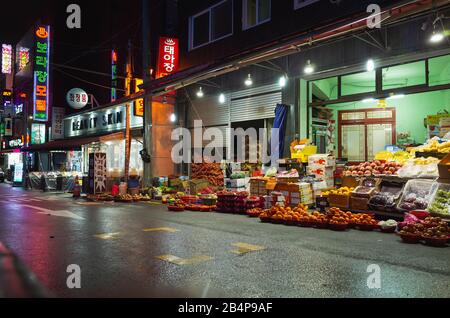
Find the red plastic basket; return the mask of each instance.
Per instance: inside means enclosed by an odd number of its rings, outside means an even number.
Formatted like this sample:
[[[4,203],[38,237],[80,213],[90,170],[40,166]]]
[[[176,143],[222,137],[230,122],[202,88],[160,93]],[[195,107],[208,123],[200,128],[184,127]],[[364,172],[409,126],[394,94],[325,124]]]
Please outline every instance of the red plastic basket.
[[[420,242],[421,238],[421,236],[419,235],[403,234],[399,234],[399,235],[404,243],[411,244],[416,244]]]

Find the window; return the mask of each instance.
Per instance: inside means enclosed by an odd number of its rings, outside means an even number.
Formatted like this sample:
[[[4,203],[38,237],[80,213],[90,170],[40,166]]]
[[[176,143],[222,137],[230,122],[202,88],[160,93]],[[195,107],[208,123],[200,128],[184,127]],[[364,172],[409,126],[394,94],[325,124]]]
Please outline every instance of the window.
[[[343,96],[354,95],[363,93],[376,92],[376,71],[370,72],[365,72],[354,74],[346,75],[341,77],[341,95]]]
[[[318,2],[320,0],[294,0],[294,10],[296,10],[305,7],[314,3]]]
[[[400,65],[390,67],[386,67],[382,69],[383,84],[383,90],[388,90],[406,87],[416,86],[421,85],[425,85],[427,80],[425,61],[416,62]]]
[[[271,0],[243,0],[243,30],[248,29],[269,21],[270,21],[271,17]]]
[[[232,35],[233,31],[233,0],[225,0],[190,18],[189,26],[190,48],[191,50],[208,44],[226,37]]]
[[[310,102],[325,101],[336,100],[338,97],[338,77],[333,77],[329,78],[313,81],[315,82],[310,82],[310,86],[309,90],[310,94]]]
[[[438,57],[429,59],[429,85],[434,86],[446,84],[450,84],[450,55],[446,55]]]

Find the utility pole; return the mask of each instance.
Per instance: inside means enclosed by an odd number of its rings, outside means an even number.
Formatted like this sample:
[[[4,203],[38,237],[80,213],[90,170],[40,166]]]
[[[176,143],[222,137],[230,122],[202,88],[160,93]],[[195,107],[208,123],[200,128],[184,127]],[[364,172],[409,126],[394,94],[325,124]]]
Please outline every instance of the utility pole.
[[[148,153],[150,160],[144,160],[144,178],[143,182],[145,187],[148,187],[152,185],[153,174],[152,167],[152,161],[151,157],[153,152],[152,150],[153,146],[152,141],[152,96],[147,94],[144,98],[144,150]],[[148,84],[152,80],[150,75],[151,55],[150,14],[150,0],[142,0],[143,21],[142,25],[143,41],[143,76],[144,84]]]

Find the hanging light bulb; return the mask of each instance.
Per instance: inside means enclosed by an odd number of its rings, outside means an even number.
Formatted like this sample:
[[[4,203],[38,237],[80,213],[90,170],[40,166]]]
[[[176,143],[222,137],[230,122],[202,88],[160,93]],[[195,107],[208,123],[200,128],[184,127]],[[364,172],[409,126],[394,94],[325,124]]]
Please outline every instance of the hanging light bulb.
[[[170,120],[172,123],[176,122],[176,116],[173,112],[170,116]]]
[[[196,94],[198,98],[202,98],[204,97],[204,93],[202,89],[202,87],[200,87]]]
[[[313,65],[312,65],[310,60],[308,60],[306,65],[304,69],[304,73],[307,74],[312,74],[314,72],[314,68]]]
[[[433,43],[437,43],[442,42],[445,36],[444,36],[443,32],[438,31],[434,30],[430,38],[430,42]]]
[[[286,76],[281,76],[283,77],[280,77],[279,81],[279,85],[282,89],[283,88],[285,87],[287,83],[287,79]]]
[[[219,96],[219,102],[220,104],[224,104],[226,102],[226,98],[224,94],[222,92]]]
[[[167,97],[165,96],[163,96],[162,104],[163,102],[163,104],[167,104]]]
[[[373,72],[375,69],[375,63],[373,59],[369,59],[366,64],[367,73],[368,72]]]
[[[248,87],[253,85],[253,81],[251,75],[252,74],[248,74],[248,76],[246,80],[245,81],[245,85],[248,86]]]

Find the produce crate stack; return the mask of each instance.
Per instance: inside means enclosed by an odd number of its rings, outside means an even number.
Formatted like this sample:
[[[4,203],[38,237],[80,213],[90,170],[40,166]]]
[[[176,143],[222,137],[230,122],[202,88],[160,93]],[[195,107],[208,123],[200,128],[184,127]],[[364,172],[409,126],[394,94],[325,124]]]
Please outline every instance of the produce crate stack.
[[[217,194],[218,199],[217,204],[217,211],[224,213],[231,213],[246,214],[246,200],[248,196],[248,192],[232,192],[224,191]]]
[[[330,188],[334,186],[334,173],[336,162],[334,158],[328,155],[317,154],[319,155],[312,155],[308,157],[308,161],[307,174],[315,176],[317,180],[321,180],[325,181]]]
[[[191,165],[191,179],[203,179],[208,181],[210,185],[217,187],[224,187],[224,174],[222,169],[220,163],[195,163]]]
[[[217,193],[218,200],[217,203],[217,211],[223,213],[232,213],[234,212],[236,196],[236,193],[232,192],[223,191]]]
[[[366,178],[361,181],[360,186],[356,187],[354,191],[352,191],[350,198],[350,209],[358,211],[368,211],[368,203],[373,194],[377,191],[380,183],[381,183],[381,179],[375,178]]]
[[[259,208],[263,209],[265,206],[265,200],[263,197],[255,196],[251,196],[246,199],[246,211],[254,209]]]
[[[380,191],[375,193],[371,198],[368,203],[368,208],[371,210],[377,211],[396,212],[396,206],[401,195],[405,184],[401,182],[397,182],[393,181],[383,180],[380,185]]]

